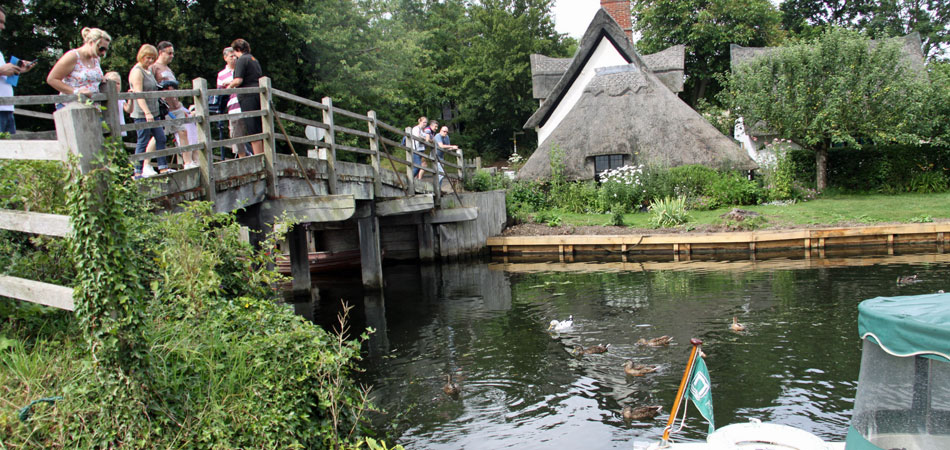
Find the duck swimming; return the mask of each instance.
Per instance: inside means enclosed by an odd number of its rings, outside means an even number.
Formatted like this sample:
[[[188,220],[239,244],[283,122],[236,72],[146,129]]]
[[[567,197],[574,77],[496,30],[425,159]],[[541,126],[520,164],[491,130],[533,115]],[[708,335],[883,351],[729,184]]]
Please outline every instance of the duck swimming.
[[[607,352],[610,344],[598,344],[585,348],[580,345],[575,345],[572,354],[576,356],[580,356],[590,354],[599,354]]]
[[[673,339],[671,336],[665,335],[659,337],[653,338],[648,340],[643,338],[639,339],[637,343],[639,345],[644,345],[652,347],[658,347],[668,345]]]
[[[737,318],[735,315],[733,318],[733,322],[730,326],[730,330],[737,332],[745,331],[746,329],[745,325],[742,324],[737,322]]]
[[[451,378],[451,374],[446,374],[447,380],[445,384],[442,389],[445,394],[451,397],[457,397],[460,392],[460,388],[457,383],[453,383]]]
[[[574,322],[573,319],[573,315],[569,315],[568,319],[561,321],[556,320],[552,320],[549,325],[548,331],[552,331],[559,332],[566,331],[572,328]]]
[[[919,282],[918,276],[915,273],[914,275],[898,276],[896,283],[899,285],[911,284]]]
[[[623,419],[627,421],[652,419],[658,415],[662,407],[660,406],[644,406],[635,408],[629,405],[624,405],[622,412]]]
[[[624,365],[624,371],[626,375],[639,377],[657,370],[657,365],[651,365],[635,364],[632,360],[628,360]]]

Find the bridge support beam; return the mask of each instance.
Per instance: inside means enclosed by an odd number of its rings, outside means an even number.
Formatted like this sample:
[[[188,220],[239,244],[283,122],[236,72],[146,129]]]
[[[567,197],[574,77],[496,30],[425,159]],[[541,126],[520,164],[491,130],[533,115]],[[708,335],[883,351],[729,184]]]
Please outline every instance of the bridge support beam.
[[[379,290],[383,289],[382,255],[380,242],[379,221],[376,215],[374,202],[367,202],[358,207],[357,218],[360,251],[362,283],[365,288]]]
[[[287,236],[292,278],[292,290],[295,295],[308,292],[311,286],[311,280],[310,267],[309,263],[307,238],[308,228],[306,224],[298,223],[292,227]]]
[[[426,213],[422,215],[422,223],[417,225],[417,238],[418,242],[419,258],[421,262],[431,262],[435,260],[435,239],[431,213]]]

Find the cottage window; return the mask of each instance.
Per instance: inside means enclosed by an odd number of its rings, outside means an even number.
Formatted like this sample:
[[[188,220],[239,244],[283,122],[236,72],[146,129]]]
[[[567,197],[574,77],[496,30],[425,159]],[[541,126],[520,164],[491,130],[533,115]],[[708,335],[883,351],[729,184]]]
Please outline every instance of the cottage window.
[[[624,155],[620,154],[613,154],[609,155],[602,155],[594,156],[595,172],[595,178],[599,180],[601,174],[605,171],[618,168],[624,166]]]

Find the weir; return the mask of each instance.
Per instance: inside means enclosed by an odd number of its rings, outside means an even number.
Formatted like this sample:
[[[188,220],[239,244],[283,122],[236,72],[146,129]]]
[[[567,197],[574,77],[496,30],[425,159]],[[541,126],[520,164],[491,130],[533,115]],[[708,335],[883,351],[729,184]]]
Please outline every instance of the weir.
[[[259,88],[207,89],[206,79],[195,79],[191,90],[133,93],[119,93],[110,81],[104,92],[89,97],[106,105],[101,115],[95,106],[76,103],[76,96],[25,96],[0,99],[0,104],[33,105],[68,103],[67,107],[52,114],[16,109],[19,115],[55,120],[56,131],[15,134],[18,140],[0,141],[0,159],[17,159],[65,161],[71,153],[79,156],[82,171],[90,171],[107,135],[120,139],[121,133],[170,124],[197,124],[199,143],[129,156],[134,161],[192,151],[199,166],[159,175],[140,185],[143,192],[162,211],[180,211],[183,201],[210,200],[217,212],[237,211],[238,220],[250,229],[249,240],[256,242],[282,218],[293,223],[286,240],[295,292],[310,291],[309,251],[314,250],[358,250],[364,288],[381,289],[384,284],[382,266],[384,259],[429,261],[458,259],[485,251],[486,237],[500,233],[505,223],[504,192],[456,193],[472,166],[465,161],[461,150],[448,150],[440,158],[431,143],[421,142],[427,151],[416,151],[400,144],[404,136],[411,147],[415,141],[407,129],[399,129],[378,119],[372,110],[363,115],[335,107],[329,97],[317,102],[272,88],[269,78],[261,78]],[[191,117],[136,124],[120,124],[118,101],[143,98],[191,96],[194,101],[196,113]],[[0,295],[73,310],[72,288],[3,276],[0,280]],[[24,232],[64,236],[70,231],[69,217],[21,211],[0,210],[0,228]],[[238,114],[212,114],[207,107],[211,95],[260,94],[262,109]],[[213,132],[219,122],[261,116],[264,132],[253,136],[213,139]],[[214,150],[263,139],[264,154],[226,160]],[[285,122],[300,135],[306,125],[323,131],[320,139],[297,136],[286,131]],[[444,168],[446,193],[440,188],[435,170],[437,162]],[[414,168],[427,175],[423,180],[411,177]],[[306,146],[307,155],[300,155],[294,144]],[[421,165],[411,162],[414,152],[425,162]],[[287,153],[277,153],[278,146],[286,143]],[[319,122],[305,116],[321,115]],[[103,133],[102,121],[109,125]]]

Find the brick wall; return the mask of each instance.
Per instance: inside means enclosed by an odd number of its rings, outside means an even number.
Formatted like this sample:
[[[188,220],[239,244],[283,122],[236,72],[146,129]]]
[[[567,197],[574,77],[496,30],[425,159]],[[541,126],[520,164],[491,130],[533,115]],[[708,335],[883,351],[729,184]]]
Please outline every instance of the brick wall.
[[[628,0],[601,0],[601,7],[608,12],[611,17],[617,22],[624,31],[628,38],[632,43],[632,15],[630,1]]]

